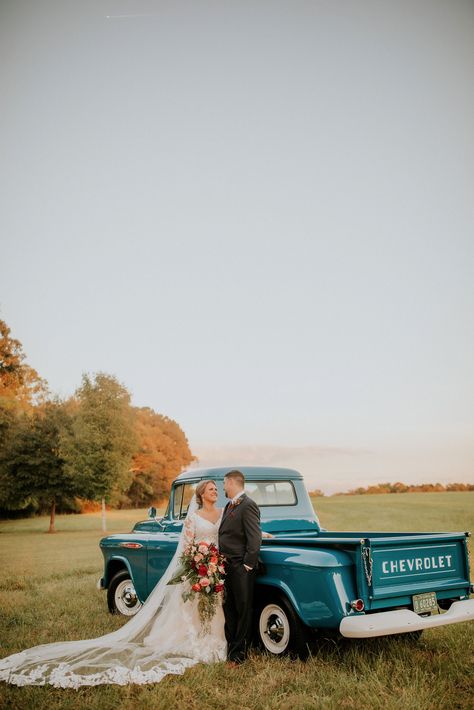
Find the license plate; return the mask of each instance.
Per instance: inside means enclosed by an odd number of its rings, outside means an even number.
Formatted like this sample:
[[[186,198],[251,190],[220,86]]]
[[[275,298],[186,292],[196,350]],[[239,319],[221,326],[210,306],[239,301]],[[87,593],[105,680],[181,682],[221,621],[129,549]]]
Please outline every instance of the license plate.
[[[430,612],[437,609],[437,600],[435,592],[425,593],[412,596],[413,606],[414,612],[419,614],[424,613]]]

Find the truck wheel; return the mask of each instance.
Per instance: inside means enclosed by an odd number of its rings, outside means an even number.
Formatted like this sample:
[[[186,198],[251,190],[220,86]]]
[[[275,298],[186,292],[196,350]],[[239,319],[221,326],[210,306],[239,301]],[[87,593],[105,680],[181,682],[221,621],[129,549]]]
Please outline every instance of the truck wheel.
[[[121,570],[114,575],[108,587],[107,594],[108,607],[110,612],[116,614],[121,614],[125,616],[132,616],[136,614],[142,605],[136,593],[133,583],[127,570]]]
[[[296,655],[302,660],[306,660],[309,654],[308,644],[309,638],[309,629],[302,623],[291,605],[282,596],[261,603],[257,616],[257,635],[258,643],[269,653],[273,655],[292,654]]]

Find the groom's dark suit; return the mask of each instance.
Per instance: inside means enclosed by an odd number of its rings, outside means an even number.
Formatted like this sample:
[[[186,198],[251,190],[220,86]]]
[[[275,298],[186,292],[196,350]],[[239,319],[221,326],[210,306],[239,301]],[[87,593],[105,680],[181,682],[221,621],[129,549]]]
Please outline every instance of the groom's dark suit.
[[[224,603],[223,607],[225,619],[225,634],[228,646],[227,653],[228,659],[239,663],[244,660],[251,640],[253,591],[259,552],[261,544],[260,512],[256,503],[244,493],[237,500],[236,504],[228,503],[225,508],[219,530],[218,546],[221,553],[227,558]],[[249,572],[244,565],[252,568]]]

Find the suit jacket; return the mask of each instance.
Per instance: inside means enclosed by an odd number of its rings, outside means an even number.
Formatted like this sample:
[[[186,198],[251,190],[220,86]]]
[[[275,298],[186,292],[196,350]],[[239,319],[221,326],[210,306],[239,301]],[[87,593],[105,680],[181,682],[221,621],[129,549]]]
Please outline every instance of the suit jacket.
[[[218,535],[218,548],[230,562],[240,562],[256,569],[262,538],[260,524],[260,511],[257,504],[244,493],[238,500],[238,504],[232,507],[230,501],[225,507]]]

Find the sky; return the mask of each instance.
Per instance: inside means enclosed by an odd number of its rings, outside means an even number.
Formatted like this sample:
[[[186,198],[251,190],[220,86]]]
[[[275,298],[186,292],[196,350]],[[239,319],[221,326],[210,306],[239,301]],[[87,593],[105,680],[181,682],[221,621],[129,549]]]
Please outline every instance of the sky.
[[[59,396],[69,397],[79,385],[83,371],[113,373],[131,392],[135,406],[148,406],[178,421],[201,465],[270,464],[298,468],[309,486],[329,493],[381,481],[474,481],[474,48],[474,4],[466,0],[397,2],[366,0],[214,2],[89,0],[78,2],[1,0],[0,9],[0,315],[21,342],[30,362]]]

